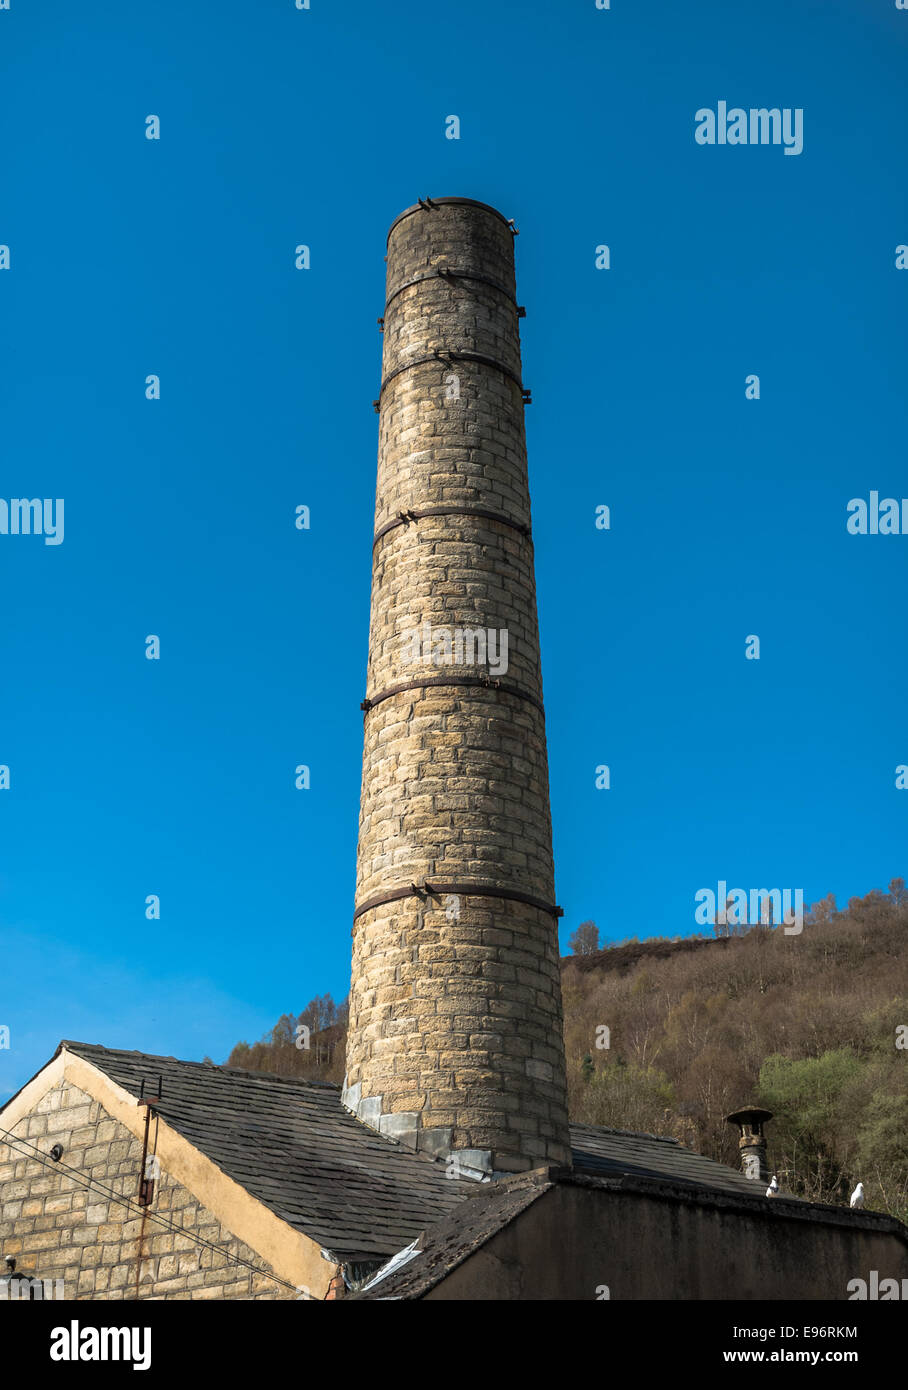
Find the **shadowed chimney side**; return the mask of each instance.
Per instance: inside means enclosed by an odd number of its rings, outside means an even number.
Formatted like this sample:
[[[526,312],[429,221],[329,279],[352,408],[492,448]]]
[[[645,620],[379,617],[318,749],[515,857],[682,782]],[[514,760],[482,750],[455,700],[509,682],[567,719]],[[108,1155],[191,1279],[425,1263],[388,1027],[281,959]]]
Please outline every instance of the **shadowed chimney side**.
[[[456,1153],[460,1171],[501,1172],[570,1161],[546,750],[527,473],[512,229],[495,209],[464,198],[421,202],[398,217],[389,232],[369,658],[364,715],[364,750],[345,1102],[366,1123],[434,1156]]]

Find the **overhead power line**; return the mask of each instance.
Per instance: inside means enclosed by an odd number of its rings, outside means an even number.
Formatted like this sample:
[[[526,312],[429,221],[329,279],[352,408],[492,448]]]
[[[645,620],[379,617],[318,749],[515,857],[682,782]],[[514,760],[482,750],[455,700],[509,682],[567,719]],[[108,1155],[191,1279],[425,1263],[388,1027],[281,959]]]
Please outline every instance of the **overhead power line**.
[[[228,1262],[247,1269],[294,1292],[299,1292],[299,1287],[252,1264],[244,1259],[172,1222],[161,1214],[142,1207],[95,1179],[87,1178],[76,1169],[63,1162],[50,1160],[31,1142],[0,1127],[0,1134],[6,1136],[6,1142],[24,1145],[35,1152],[24,1156],[38,1162],[52,1172],[65,1172],[78,1188],[102,1195],[125,1208],[130,1213],[154,1222],[167,1231],[185,1238],[200,1248],[224,1255]]]

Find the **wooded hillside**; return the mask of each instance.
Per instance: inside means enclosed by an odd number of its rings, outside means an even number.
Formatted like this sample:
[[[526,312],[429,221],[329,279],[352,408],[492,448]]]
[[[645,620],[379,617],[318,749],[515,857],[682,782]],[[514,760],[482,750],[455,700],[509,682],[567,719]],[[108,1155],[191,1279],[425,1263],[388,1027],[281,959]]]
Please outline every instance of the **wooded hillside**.
[[[775,1114],[767,1129],[769,1159],[783,1189],[819,1201],[843,1201],[858,1180],[864,1181],[868,1206],[908,1218],[908,893],[902,880],[894,880],[888,893],[873,891],[840,913],[828,897],[807,913],[801,935],[756,926],[743,935],[691,942],[635,941],[562,963],[571,1116],[579,1121],[671,1135],[721,1161],[737,1166],[737,1132],[723,1117],[746,1102],[760,1103]],[[597,1027],[609,1029],[608,1048],[597,1048]]]

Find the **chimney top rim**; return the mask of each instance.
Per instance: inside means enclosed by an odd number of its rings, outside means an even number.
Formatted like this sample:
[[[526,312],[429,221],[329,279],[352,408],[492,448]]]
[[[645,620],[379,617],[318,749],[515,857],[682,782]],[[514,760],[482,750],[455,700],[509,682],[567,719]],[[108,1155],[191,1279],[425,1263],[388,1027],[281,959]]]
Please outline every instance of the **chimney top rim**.
[[[487,203],[470,198],[449,196],[431,198],[407,207],[394,219],[388,231],[387,239],[389,242],[391,234],[402,220],[415,213],[426,210],[425,202],[430,201],[432,205],[457,205],[473,207],[489,212],[498,218],[505,226],[510,227],[510,223],[498,209]]]

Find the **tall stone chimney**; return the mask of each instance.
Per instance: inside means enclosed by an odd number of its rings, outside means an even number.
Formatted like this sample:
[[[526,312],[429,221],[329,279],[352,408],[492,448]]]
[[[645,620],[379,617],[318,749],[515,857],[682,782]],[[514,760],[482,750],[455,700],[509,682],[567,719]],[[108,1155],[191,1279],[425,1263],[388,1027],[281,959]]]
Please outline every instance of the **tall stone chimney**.
[[[437,1157],[456,1154],[457,1170],[478,1175],[570,1162],[546,750],[523,413],[513,228],[494,208],[465,198],[422,201],[398,216],[389,231],[371,613],[345,1102],[366,1124]]]

